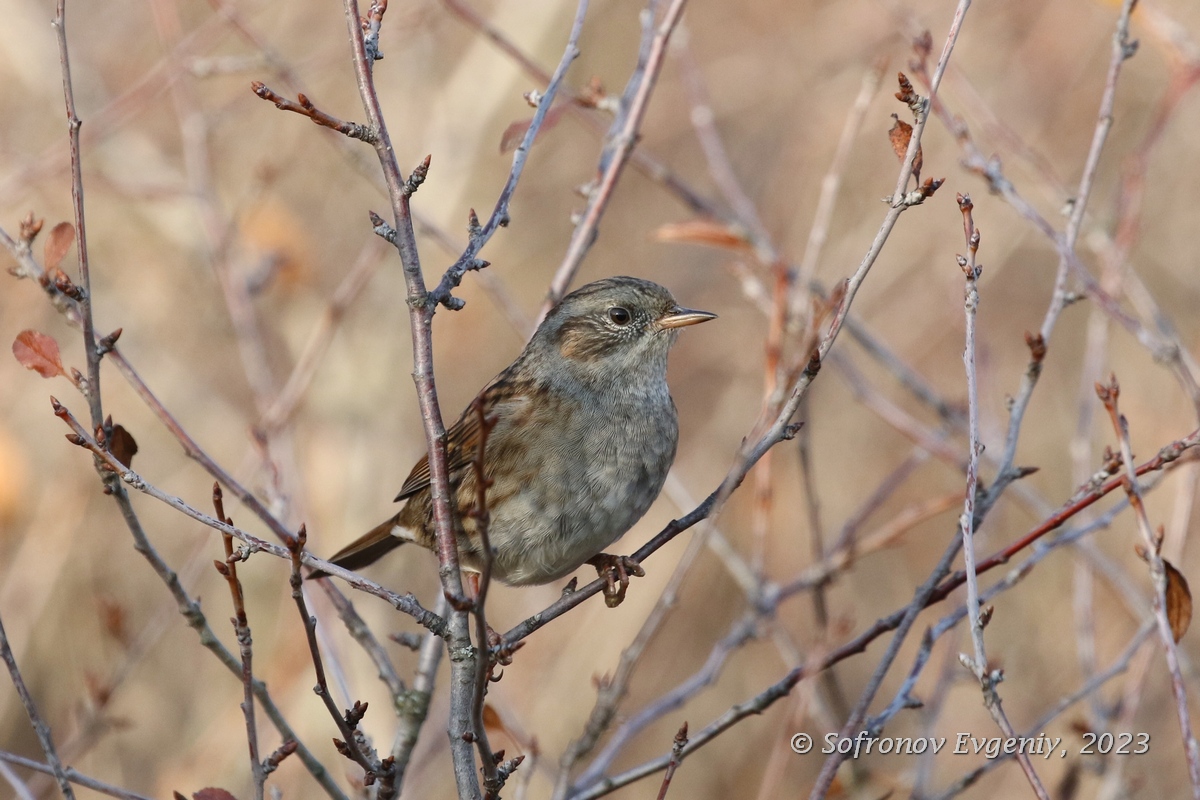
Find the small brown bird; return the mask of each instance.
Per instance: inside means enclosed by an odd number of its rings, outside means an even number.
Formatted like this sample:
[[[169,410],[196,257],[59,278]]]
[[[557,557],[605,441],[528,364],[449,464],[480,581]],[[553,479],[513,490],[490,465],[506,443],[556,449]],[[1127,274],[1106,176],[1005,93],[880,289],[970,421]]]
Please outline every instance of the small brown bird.
[[[490,520],[487,530],[492,552],[491,576],[511,586],[553,582],[589,562],[609,581],[605,599],[613,606],[623,597],[629,574],[644,574],[633,560],[601,553],[640,520],[659,493],[675,456],[678,434],[677,413],[666,383],[667,356],[680,328],[711,320],[715,314],[680,307],[665,287],[628,276],[592,282],[567,295],[547,316],[517,359],[485,388],[447,433],[447,456],[461,567],[468,577],[483,570],[484,557],[475,517],[469,513],[477,502],[476,460],[481,430],[479,403],[493,425],[485,442],[484,474],[491,483],[486,496]],[[427,455],[416,463],[395,501],[408,500],[401,512],[333,555],[331,562],[356,571],[407,541],[437,551]]]

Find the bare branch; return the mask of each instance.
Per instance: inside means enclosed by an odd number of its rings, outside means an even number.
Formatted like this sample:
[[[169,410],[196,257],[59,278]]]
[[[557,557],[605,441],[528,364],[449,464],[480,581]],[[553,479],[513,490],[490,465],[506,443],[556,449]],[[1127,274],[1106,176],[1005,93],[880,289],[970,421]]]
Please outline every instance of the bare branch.
[[[31,725],[46,757],[53,774],[57,780],[61,793],[66,800],[74,800],[74,793],[67,775],[57,753],[49,725],[43,720],[31,695],[22,677],[2,622],[0,619],[0,660],[4,661],[13,684],[16,689]]]
[[[548,295],[540,316],[545,316],[551,306],[565,295],[581,262],[598,235],[598,227],[616,184],[636,144],[638,133],[666,53],[666,48],[672,32],[682,16],[686,0],[673,0],[660,21],[654,19],[656,4],[652,2],[642,13],[643,41],[638,63],[626,87],[617,116],[610,129],[601,154],[596,183],[589,193],[588,204],[573,232],[567,251],[550,284]]]

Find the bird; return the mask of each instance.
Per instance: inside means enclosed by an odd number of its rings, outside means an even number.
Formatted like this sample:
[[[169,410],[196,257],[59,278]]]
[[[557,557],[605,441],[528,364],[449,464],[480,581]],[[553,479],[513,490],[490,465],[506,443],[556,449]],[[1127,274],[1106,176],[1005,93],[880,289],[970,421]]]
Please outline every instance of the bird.
[[[623,600],[630,576],[645,574],[632,558],[603,553],[644,515],[660,492],[675,456],[678,438],[677,412],[666,381],[668,353],[682,328],[712,320],[717,315],[680,306],[666,288],[647,280],[621,275],[592,282],[566,295],[551,309],[514,362],[488,383],[447,432],[446,452],[460,569],[474,587],[487,566],[491,578],[512,586],[542,585],[562,578],[589,562],[605,580],[606,603],[613,607]],[[408,542],[437,552],[429,462],[427,454],[416,463],[395,500],[407,502],[399,512],[331,556],[331,563],[355,572]],[[481,537],[478,498],[480,463],[485,480],[486,536],[491,552],[490,563]]]

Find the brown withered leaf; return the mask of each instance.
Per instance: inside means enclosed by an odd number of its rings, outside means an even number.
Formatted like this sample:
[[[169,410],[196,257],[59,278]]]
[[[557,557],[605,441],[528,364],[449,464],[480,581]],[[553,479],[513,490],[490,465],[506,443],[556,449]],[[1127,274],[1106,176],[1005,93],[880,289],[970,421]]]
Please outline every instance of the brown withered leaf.
[[[747,252],[753,248],[745,235],[729,225],[712,219],[699,218],[680,222],[663,224],[652,235],[656,241],[689,243]]]
[[[485,729],[491,733],[501,732],[505,730],[505,726],[498,713],[490,704],[485,703],[482,712],[482,719]]]
[[[34,330],[27,329],[18,334],[12,345],[12,351],[18,362],[28,369],[35,371],[45,378],[51,378],[66,374],[61,361],[59,348],[56,341],[51,337]]]
[[[123,466],[130,467],[132,458],[138,451],[138,446],[134,438],[123,426],[117,424],[112,427],[111,436],[109,440],[109,451]]]
[[[519,749],[526,750],[527,746],[518,732],[511,727],[494,707],[489,704],[485,703],[483,708],[482,717],[483,724],[492,741],[496,742],[499,736],[503,735]]]
[[[237,800],[236,796],[224,789],[215,787],[206,787],[193,794],[193,800]]]
[[[1172,564],[1164,559],[1163,563],[1165,568],[1167,582],[1166,589],[1166,612],[1175,642],[1179,642],[1189,627],[1192,615],[1192,599],[1187,580]]]
[[[500,145],[500,151],[502,155],[513,151],[518,147],[533,121],[532,117],[528,119],[515,121],[506,128],[502,135]],[[549,109],[546,113],[539,131],[539,135],[554,127],[561,119],[568,107],[568,103],[561,103]]]
[[[129,646],[131,639],[127,623],[127,616],[126,609],[116,600],[106,597],[96,597],[96,603],[101,622],[106,633],[124,646]]]
[[[899,119],[897,115],[893,114],[894,124],[888,133],[894,152],[899,160],[903,165],[912,135],[913,129],[911,125]],[[923,151],[919,146],[913,164],[913,174],[919,184],[921,169],[923,165]]]
[[[99,709],[105,707],[111,698],[113,687],[91,671],[84,671],[84,683],[91,703],[94,708]]]
[[[51,231],[44,244],[44,266],[46,270],[52,272],[59,267],[63,259],[75,240],[75,230],[72,223],[63,221],[57,224]]]

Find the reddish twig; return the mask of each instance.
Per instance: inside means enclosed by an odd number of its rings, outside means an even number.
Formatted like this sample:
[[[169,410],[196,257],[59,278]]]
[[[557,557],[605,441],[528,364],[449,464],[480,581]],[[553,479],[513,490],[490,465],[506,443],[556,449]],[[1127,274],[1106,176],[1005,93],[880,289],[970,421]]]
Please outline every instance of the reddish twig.
[[[245,606],[241,582],[237,574],[236,564],[241,559],[234,554],[232,534],[223,534],[225,558],[213,562],[217,570],[225,579],[229,587],[234,613],[232,620],[241,657],[241,674],[244,691],[241,707],[245,721],[255,796],[256,800],[262,800],[264,796],[266,773],[258,751],[258,736],[255,719],[252,660],[252,638]],[[226,516],[223,506],[223,499],[219,484],[213,483],[213,503],[216,517],[232,527],[232,519]]]
[[[314,690],[334,720],[344,739],[334,741],[339,753],[361,766],[365,772],[364,786],[371,786],[379,779],[380,785],[377,795],[384,795],[389,800],[395,797],[396,787],[393,759],[389,757],[381,760],[367,742],[357,726],[367,711],[367,704],[355,701],[353,708],[340,713],[330,693],[316,635],[316,618],[309,614],[304,596],[301,568],[306,536],[305,530],[302,525],[296,536],[288,543],[292,567],[290,581],[293,599],[301,616],[317,680]]]
[[[377,134],[371,127],[356,123],[346,122],[321,111],[302,93],[298,94],[297,101],[292,101],[280,96],[260,81],[252,81],[251,88],[257,96],[272,103],[281,110],[299,114],[308,118],[318,125],[329,128],[350,138],[361,140],[369,144],[375,144]]]
[[[687,734],[688,728],[686,720],[680,728],[675,736],[670,759],[666,768],[662,784],[657,795],[657,800],[665,800],[668,791],[675,772],[681,760],[683,750],[688,742]]]
[[[374,81],[373,62],[379,54],[373,47],[369,53],[357,0],[343,0],[351,43],[356,81],[369,124],[378,134],[374,146],[390,201],[393,224],[389,225],[381,218],[372,214],[373,229],[395,246],[400,257],[406,289],[413,354],[413,375],[428,451],[431,500],[443,594],[460,598],[463,592],[450,499],[449,474],[446,458],[446,434],[435,385],[431,331],[434,307],[429,303],[413,228],[410,201],[381,108]],[[451,697],[449,732],[456,781],[461,798],[477,798],[480,793],[473,751],[467,737],[472,729],[473,685],[476,654],[471,647],[469,622],[465,610],[449,609],[447,647],[463,657],[452,660]],[[383,7],[372,6],[376,15],[382,15]]]

